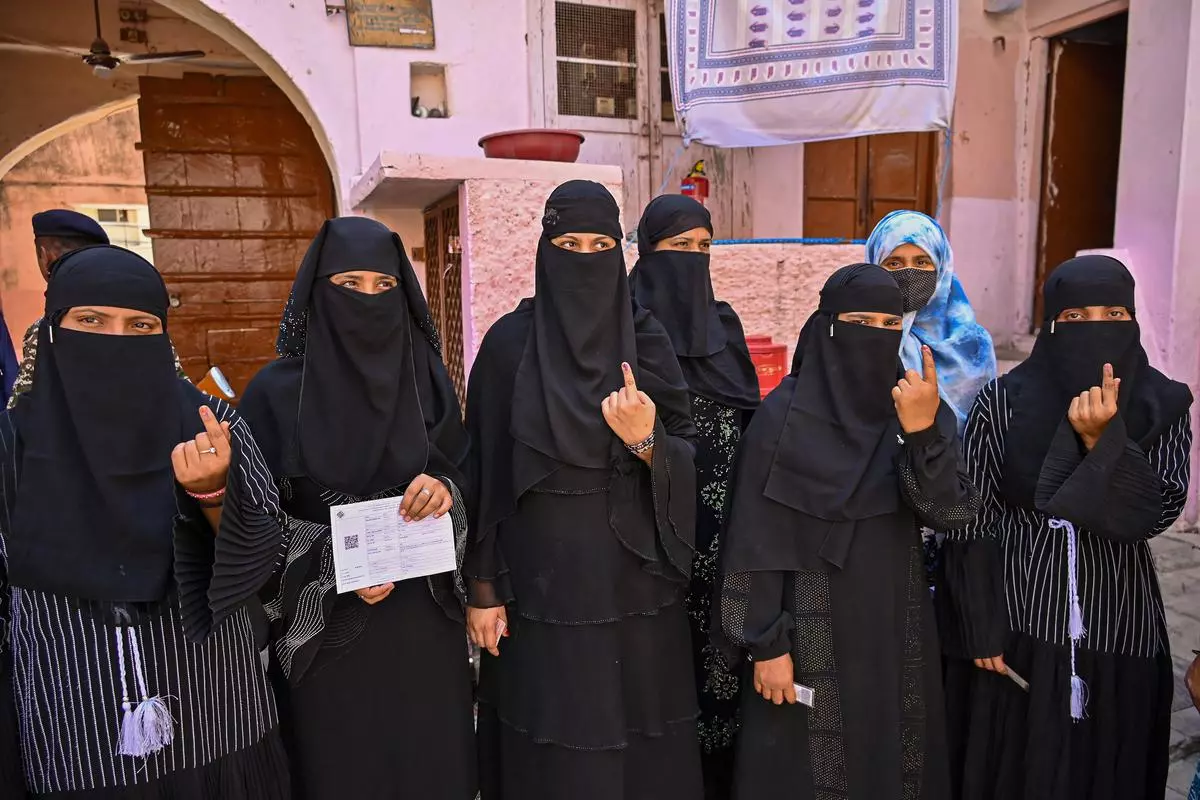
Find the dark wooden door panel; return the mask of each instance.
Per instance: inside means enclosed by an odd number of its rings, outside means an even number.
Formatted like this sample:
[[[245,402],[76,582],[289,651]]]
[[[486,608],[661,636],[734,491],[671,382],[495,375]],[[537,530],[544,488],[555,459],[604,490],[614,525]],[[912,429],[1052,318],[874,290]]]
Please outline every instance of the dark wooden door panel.
[[[1051,44],[1047,118],[1042,180],[1040,233],[1034,315],[1035,325],[1040,323],[1043,313],[1042,287],[1051,270],[1081,250],[1113,247],[1122,114],[1125,53],[1124,46],[1054,39]]]
[[[934,168],[937,133],[900,133],[805,144],[805,176],[804,236],[819,238],[865,238],[881,218],[895,209],[911,209],[934,214]]]
[[[181,79],[141,77],[139,109],[148,203],[155,260],[172,296],[171,335],[187,373],[196,380],[212,365],[219,365],[239,394],[252,375],[273,356],[274,334],[294,275],[308,243],[324,221],[334,213],[332,184],[326,162],[307,123],[269,78],[186,75]]]

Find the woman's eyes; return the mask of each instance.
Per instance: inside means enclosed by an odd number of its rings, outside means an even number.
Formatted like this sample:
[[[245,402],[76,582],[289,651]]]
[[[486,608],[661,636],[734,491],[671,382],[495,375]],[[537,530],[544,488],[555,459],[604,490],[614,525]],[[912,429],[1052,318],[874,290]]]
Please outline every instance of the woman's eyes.
[[[397,286],[397,283],[394,281],[381,281],[376,284],[377,288],[383,291],[389,291]]]
[[[1109,317],[1116,319],[1124,319],[1128,317],[1127,313],[1123,310],[1115,309],[1109,312]]]
[[[897,327],[901,326],[902,322],[901,320],[894,319],[890,319],[885,322],[885,327]]]

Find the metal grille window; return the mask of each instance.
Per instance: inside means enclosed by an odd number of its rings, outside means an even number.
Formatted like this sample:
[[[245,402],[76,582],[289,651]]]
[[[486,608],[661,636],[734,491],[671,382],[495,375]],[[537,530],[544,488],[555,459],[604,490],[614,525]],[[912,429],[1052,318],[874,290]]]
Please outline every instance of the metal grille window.
[[[638,119],[637,54],[637,35],[636,12],[631,9],[597,6],[571,2],[556,2],[555,9],[556,58],[558,113],[564,115],[632,120]]]

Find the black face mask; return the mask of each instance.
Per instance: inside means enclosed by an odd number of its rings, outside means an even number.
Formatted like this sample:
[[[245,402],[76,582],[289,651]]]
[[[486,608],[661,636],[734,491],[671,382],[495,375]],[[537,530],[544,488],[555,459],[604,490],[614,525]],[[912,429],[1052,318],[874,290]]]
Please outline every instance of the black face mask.
[[[834,356],[827,360],[826,379],[831,383],[836,401],[857,420],[875,422],[894,419],[895,413],[891,392],[897,381],[897,355],[900,345],[899,328],[892,330],[835,320],[832,324],[830,353]],[[829,337],[830,331],[821,332]]]
[[[1077,395],[1092,387],[1101,385],[1103,378],[1103,364],[1113,364],[1114,376],[1131,382],[1137,367],[1135,356],[1139,353],[1140,327],[1135,320],[1125,322],[1054,322],[1052,331],[1045,341],[1054,380],[1066,397]]]
[[[936,288],[938,278],[936,270],[926,270],[914,268],[906,268],[892,271],[891,274],[901,291],[903,302],[903,309],[905,313],[917,311],[924,307],[932,297]]]

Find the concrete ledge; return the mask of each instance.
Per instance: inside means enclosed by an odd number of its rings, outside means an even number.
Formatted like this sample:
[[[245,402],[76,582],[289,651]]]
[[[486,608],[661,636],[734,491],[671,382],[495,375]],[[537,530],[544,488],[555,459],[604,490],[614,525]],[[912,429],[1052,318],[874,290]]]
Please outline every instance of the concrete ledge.
[[[451,193],[467,180],[508,181],[557,184],[574,179],[586,179],[619,186],[622,182],[622,169],[618,166],[486,158],[480,157],[452,157],[384,150],[380,153],[365,173],[353,183],[348,197],[351,208],[363,209],[375,206],[404,209],[422,209]]]

